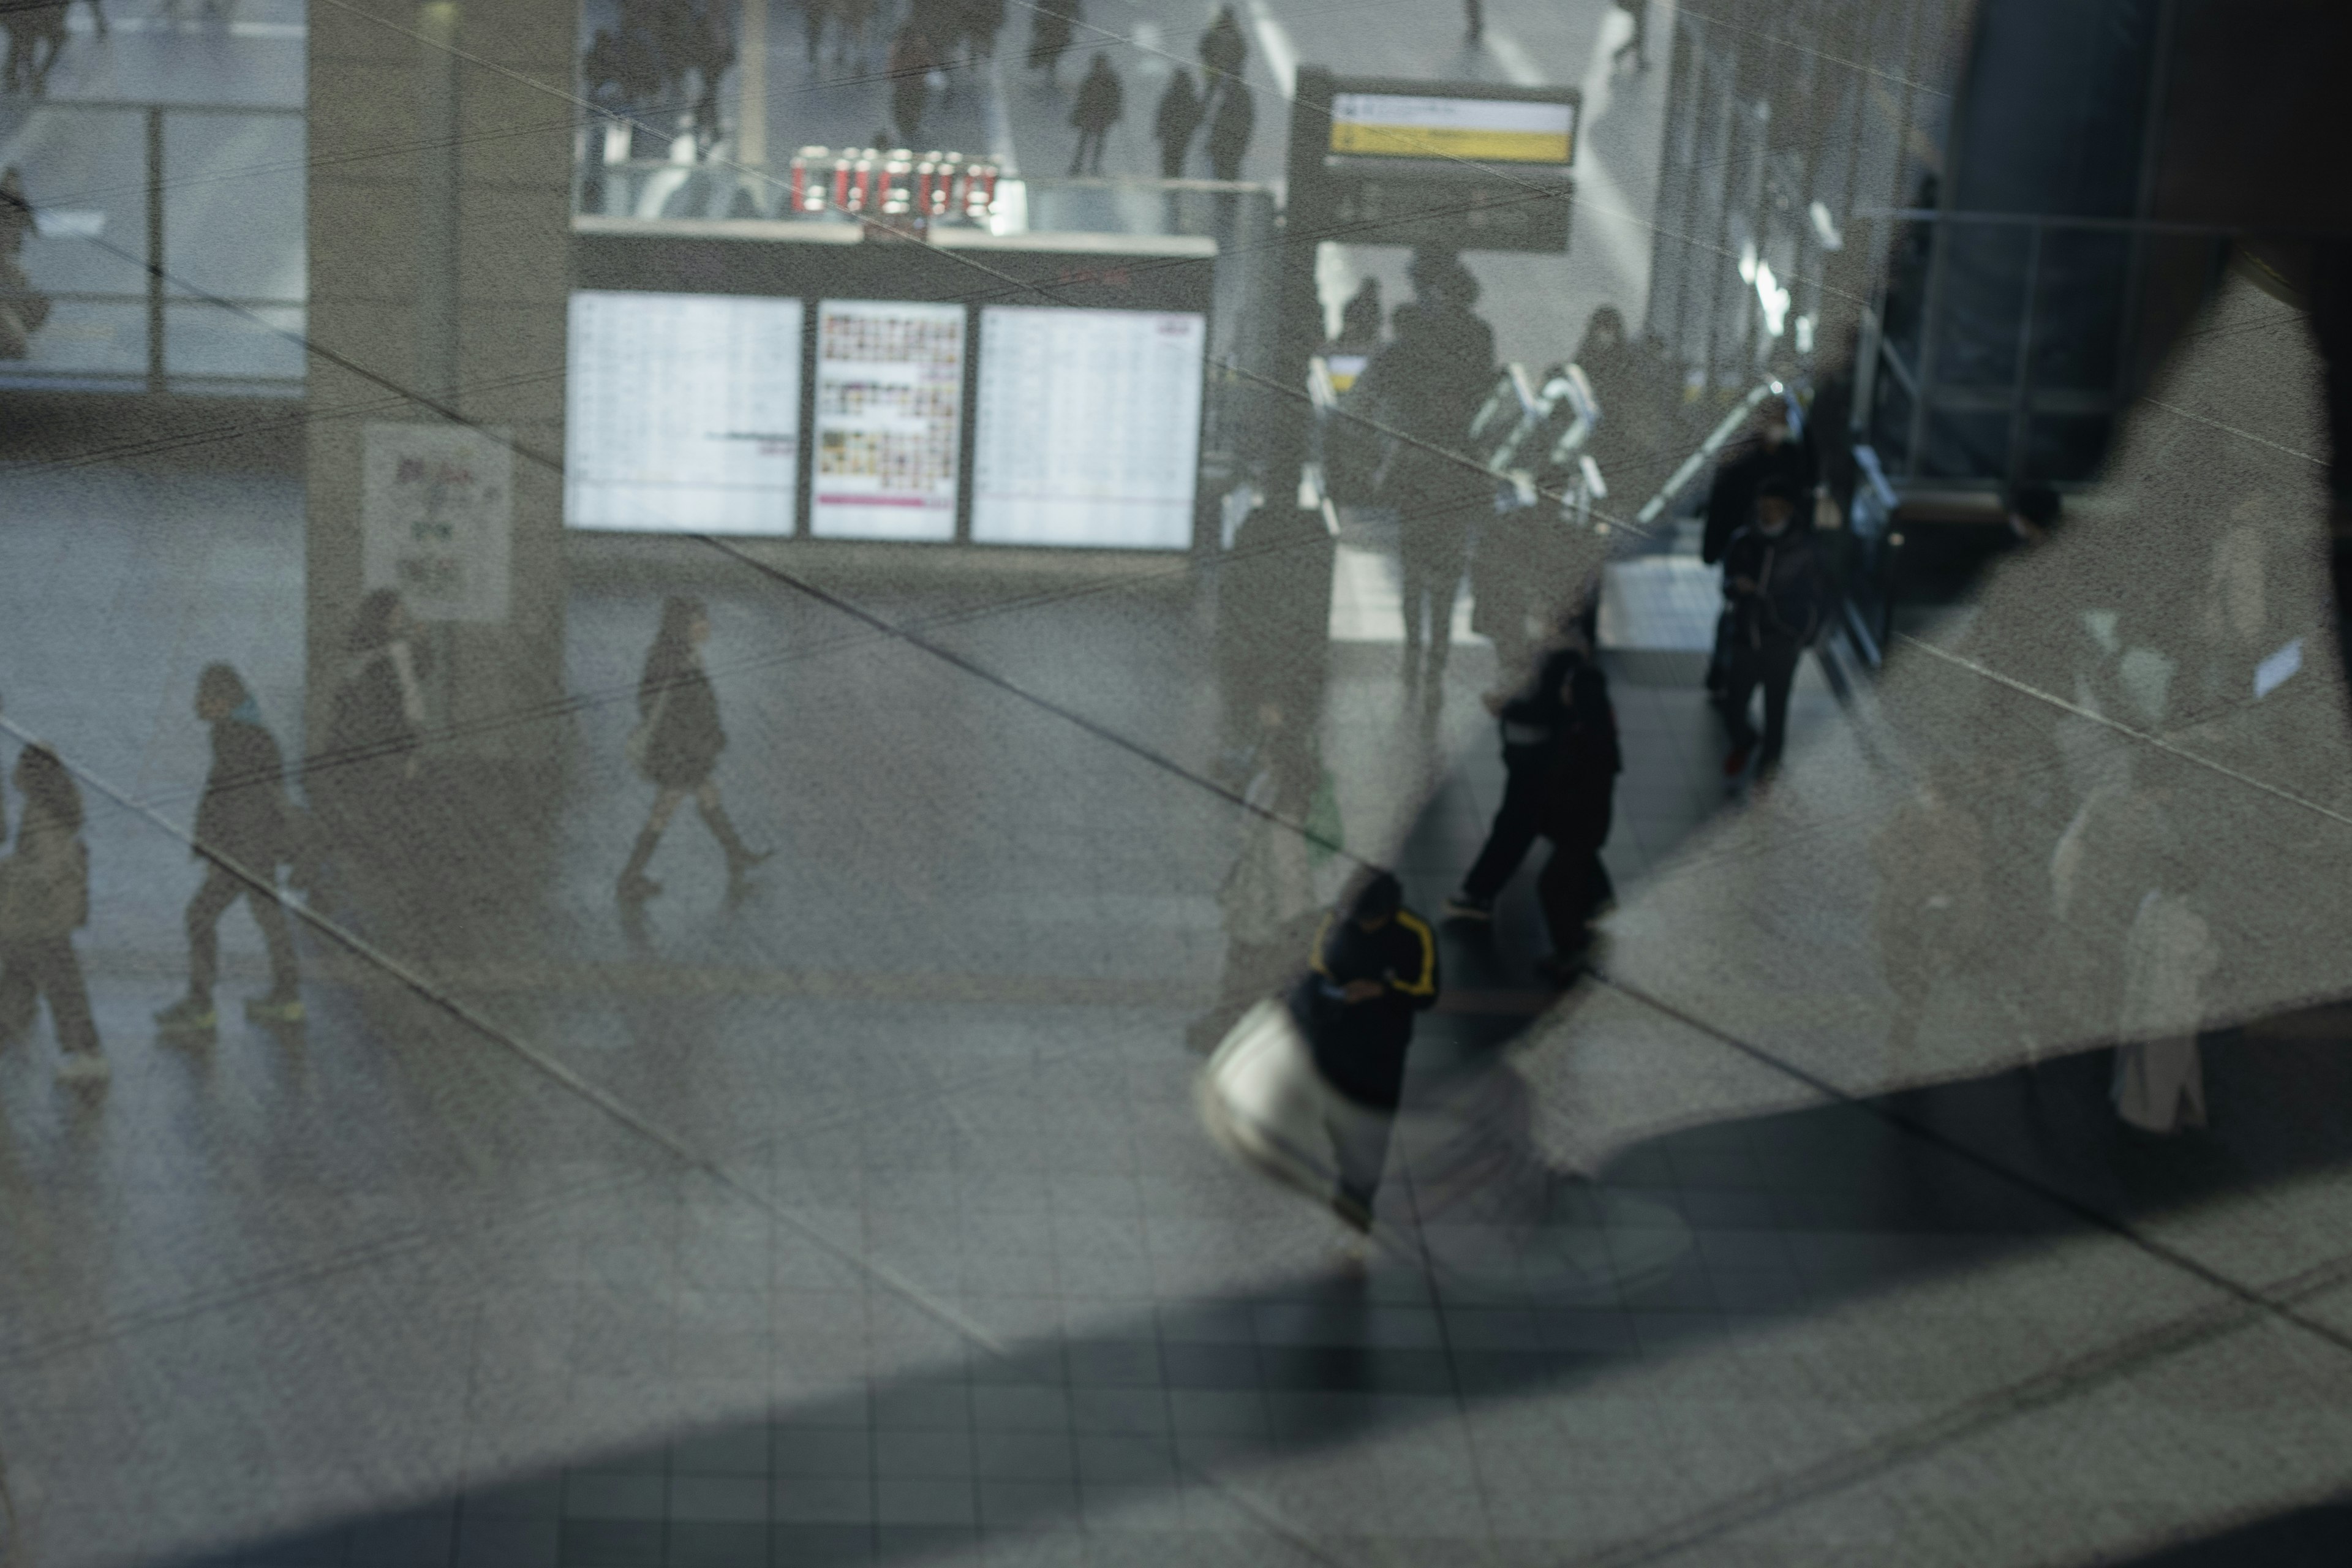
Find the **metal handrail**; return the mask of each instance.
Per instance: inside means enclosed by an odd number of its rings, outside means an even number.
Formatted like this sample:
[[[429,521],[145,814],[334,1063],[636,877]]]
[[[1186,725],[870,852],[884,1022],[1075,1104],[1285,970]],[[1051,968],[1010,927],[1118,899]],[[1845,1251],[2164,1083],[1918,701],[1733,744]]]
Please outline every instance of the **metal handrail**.
[[[171,292],[166,261],[165,158],[164,117],[176,114],[303,119],[307,112],[301,106],[209,104],[87,99],[41,100],[39,110],[141,114],[144,119],[143,153],[146,285],[142,292],[60,291],[48,297],[77,303],[125,303],[143,300],[146,306],[146,342],[145,391],[157,396],[167,393],[171,378],[167,351],[167,321],[172,305],[194,302],[247,308],[306,308],[307,299],[207,299]],[[11,367],[8,374],[54,380],[109,377],[114,373],[62,367]],[[257,376],[247,374],[190,372],[187,379],[280,384],[301,378]]]
[[[1758,384],[1728,413],[1636,513],[1635,526],[1647,527],[1687,488],[1702,468],[1713,458],[1769,396],[1784,392],[1782,382],[1769,378]]]

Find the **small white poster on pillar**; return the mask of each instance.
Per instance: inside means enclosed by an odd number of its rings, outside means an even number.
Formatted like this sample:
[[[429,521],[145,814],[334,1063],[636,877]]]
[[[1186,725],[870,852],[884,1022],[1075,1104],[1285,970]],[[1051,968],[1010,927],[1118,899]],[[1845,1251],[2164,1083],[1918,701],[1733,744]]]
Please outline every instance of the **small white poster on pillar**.
[[[512,451],[506,432],[450,425],[386,423],[365,426],[362,496],[363,576],[365,588],[397,587],[410,613],[419,620],[500,624],[509,617],[510,599]]]

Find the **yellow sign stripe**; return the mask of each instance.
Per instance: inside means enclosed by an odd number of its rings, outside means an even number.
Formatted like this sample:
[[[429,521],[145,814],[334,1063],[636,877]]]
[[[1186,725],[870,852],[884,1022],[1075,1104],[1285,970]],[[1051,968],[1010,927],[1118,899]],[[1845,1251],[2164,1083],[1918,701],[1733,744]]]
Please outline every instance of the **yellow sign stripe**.
[[[1561,163],[1570,161],[1570,139],[1567,132],[1407,126],[1339,122],[1332,125],[1330,151],[1349,154]]]

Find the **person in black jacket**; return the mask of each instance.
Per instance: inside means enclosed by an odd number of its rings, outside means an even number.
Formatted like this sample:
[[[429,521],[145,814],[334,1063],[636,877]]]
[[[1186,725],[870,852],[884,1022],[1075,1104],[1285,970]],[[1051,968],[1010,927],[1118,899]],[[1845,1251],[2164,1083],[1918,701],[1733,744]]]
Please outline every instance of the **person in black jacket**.
[[[1622,768],[1622,751],[1605,676],[1581,644],[1570,647],[1557,675],[1559,683],[1553,696],[1560,714],[1542,772],[1538,826],[1555,847],[1538,880],[1538,897],[1554,948],[1539,966],[1544,977],[1557,984],[1570,984],[1581,968],[1591,942],[1591,921],[1613,898],[1614,888],[1601,855],[1612,826],[1614,781]]]
[[[1517,871],[1542,830],[1547,783],[1559,737],[1570,722],[1569,695],[1579,677],[1601,678],[1589,660],[1589,640],[1580,616],[1567,621],[1527,686],[1514,695],[1489,694],[1486,702],[1497,718],[1506,774],[1505,791],[1484,846],[1459,889],[1442,907],[1449,920],[1491,921],[1495,900]]]
[[[710,631],[707,611],[699,600],[673,596],[665,601],[661,624],[644,667],[637,695],[640,725],[630,744],[634,761],[658,793],[618,882],[618,895],[626,903],[636,904],[662,890],[645,871],[672,816],[688,795],[694,796],[700,816],[726,855],[731,887],[772,853],[747,848],[726,813],[712,773],[728,740],[720,722],[715,691],[702,668],[699,651]]]
[[[1794,437],[1784,416],[1775,407],[1757,429],[1720,461],[1708,493],[1700,551],[1702,563],[1718,565],[1734,535],[1751,521],[1759,488],[1770,478],[1784,478],[1801,489],[1810,489],[1812,480],[1811,463],[1803,445]],[[1718,621],[1715,647],[1706,679],[1708,691],[1721,701],[1727,687],[1730,656],[1731,615],[1727,606]]]
[[[1748,717],[1749,703],[1759,684],[1764,691],[1765,720],[1759,775],[1767,777],[1776,769],[1784,747],[1789,696],[1799,658],[1819,634],[1829,609],[1829,596],[1813,534],[1794,522],[1801,493],[1785,475],[1768,477],[1758,488],[1752,522],[1734,534],[1723,556],[1724,591],[1728,617],[1728,658],[1723,714],[1732,740],[1723,773],[1735,780],[1744,772],[1759,739]]]
[[[1464,450],[1471,423],[1490,388],[1495,373],[1492,329],[1473,310],[1480,289],[1475,276],[1449,252],[1422,251],[1410,266],[1416,299],[1391,313],[1395,335],[1366,368],[1362,385],[1366,402],[1398,437],[1380,480],[1381,498],[1398,513],[1403,616],[1403,674],[1408,690],[1426,679],[1428,696],[1437,697],[1451,643],[1454,605],[1464,575],[1473,525],[1492,512],[1495,481]]]
[[[1099,175],[1108,130],[1123,116],[1123,87],[1105,51],[1097,51],[1078,89],[1070,121],[1079,133],[1069,173],[1074,177],[1084,172]]]
[[[1160,100],[1155,113],[1154,138],[1160,145],[1162,178],[1174,179],[1181,177],[1191,145],[1205,114],[1203,101],[1188,70],[1180,66],[1171,72],[1169,83]]]
[[[1339,1172],[1332,1209],[1352,1228],[1368,1231],[1402,1090],[1415,1015],[1433,1005],[1441,990],[1436,937],[1428,923],[1403,905],[1402,886],[1391,873],[1369,867],[1357,874],[1315,938],[1308,973],[1292,991],[1291,1008],[1310,1045],[1317,1071],[1331,1092],[1325,1118]]]
[[[286,1025],[299,1023],[304,1016],[294,942],[278,890],[278,868],[288,857],[290,838],[281,753],[241,679],[230,666],[215,662],[201,671],[195,700],[196,715],[211,727],[212,763],[195,816],[193,854],[205,863],[205,878],[184,915],[190,948],[190,984],[186,996],[154,1015],[159,1029],[166,1036],[206,1036],[217,1023],[212,994],[217,970],[217,923],[231,905],[243,898],[262,932],[273,981],[268,996],[247,1000],[245,1014],[255,1022]]]

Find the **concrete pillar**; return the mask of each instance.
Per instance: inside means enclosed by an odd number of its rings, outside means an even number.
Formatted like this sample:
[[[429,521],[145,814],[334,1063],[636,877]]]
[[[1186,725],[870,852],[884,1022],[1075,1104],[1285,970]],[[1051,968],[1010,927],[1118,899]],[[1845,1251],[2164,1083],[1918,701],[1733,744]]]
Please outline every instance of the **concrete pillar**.
[[[380,421],[447,426],[450,417],[510,433],[514,447],[509,603],[502,621],[429,627],[422,640],[442,657],[433,719],[457,731],[438,744],[449,758],[511,764],[552,760],[551,713],[560,696],[563,600],[561,486],[577,21],[576,0],[361,0],[313,9],[309,30],[309,333],[319,350],[309,367],[307,591],[308,715],[312,751],[323,742],[329,705],[345,663],[341,645],[362,584],[362,458],[368,425]]]

